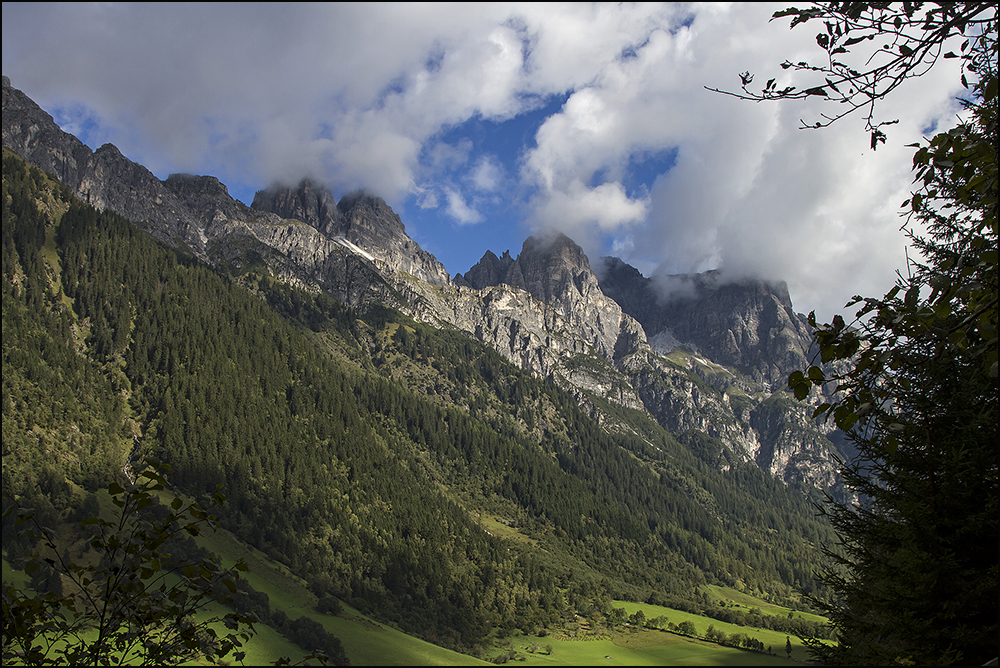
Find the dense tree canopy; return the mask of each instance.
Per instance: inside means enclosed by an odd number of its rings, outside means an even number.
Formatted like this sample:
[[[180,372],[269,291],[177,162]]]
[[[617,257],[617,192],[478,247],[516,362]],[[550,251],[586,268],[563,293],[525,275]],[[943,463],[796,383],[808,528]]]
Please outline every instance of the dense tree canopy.
[[[833,419],[859,451],[857,457],[843,463],[841,475],[858,494],[857,504],[830,503],[824,507],[841,539],[829,552],[838,565],[822,576],[838,596],[824,606],[836,629],[838,645],[813,644],[814,655],[825,663],[882,665],[897,662],[925,664],[982,663],[997,655],[997,442],[997,37],[996,6],[979,3],[819,3],[809,8],[780,10],[774,17],[792,17],[792,26],[821,19],[826,30],[816,37],[829,62],[820,66],[786,63],[782,67],[825,74],[825,83],[808,89],[775,89],[773,78],[755,95],[747,90],[753,76],[743,73],[744,98],[760,101],[820,96],[847,105],[845,111],[804,127],[822,127],[857,109],[866,109],[872,149],[885,140],[884,121],[875,121],[875,104],[905,79],[919,76],[940,57],[962,59],[962,84],[967,90],[962,123],[914,147],[915,191],[905,205],[908,236],[920,255],[882,298],[855,297],[848,307],[861,304],[851,323],[838,315],[831,324],[818,324],[811,314],[820,360],[808,369],[791,374],[789,385],[802,400],[814,385],[836,384],[836,395],[815,410]],[[846,64],[852,48],[871,41],[876,47],[865,68]],[[841,373],[820,364],[838,360],[848,363]],[[953,35],[963,38],[956,51],[944,51]]]

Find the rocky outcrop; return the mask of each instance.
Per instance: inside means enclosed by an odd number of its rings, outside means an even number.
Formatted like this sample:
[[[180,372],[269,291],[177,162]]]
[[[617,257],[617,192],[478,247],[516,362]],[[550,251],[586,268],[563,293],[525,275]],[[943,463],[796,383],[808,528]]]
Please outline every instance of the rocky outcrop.
[[[255,194],[251,209],[274,213],[283,218],[299,220],[318,230],[325,236],[357,247],[394,270],[408,274],[434,285],[447,285],[452,282],[444,266],[409,237],[400,218],[382,198],[360,191],[347,194],[337,204],[328,189],[317,186],[305,178],[295,189],[276,184]]]
[[[465,275],[457,274],[454,278],[455,283],[476,289],[481,289],[491,286],[495,286],[506,281],[507,272],[514,261],[506,250],[499,259],[492,251],[487,250],[483,257],[478,263],[468,270]]]
[[[343,234],[346,239],[373,254],[398,271],[406,273],[434,285],[446,285],[451,283],[450,276],[442,264],[431,254],[424,250],[406,234],[404,225],[398,216],[382,198],[358,190],[341,198],[338,208],[344,218]]]
[[[199,176],[187,174],[171,174],[163,183],[167,190],[175,195],[184,205],[203,229],[222,219],[237,220],[244,220],[251,217],[251,212],[244,204],[234,199],[229,195],[227,187],[214,176]]]
[[[322,232],[326,236],[333,237],[342,233],[344,219],[333,196],[328,189],[315,186],[310,179],[304,179],[295,189],[276,184],[265,190],[256,192],[251,206],[253,210],[273,212],[282,218],[299,220]]]
[[[230,197],[225,186],[216,177],[173,173],[163,182],[108,143],[94,152],[75,137],[62,131],[50,116],[3,77],[3,145],[69,185],[78,197],[101,210],[110,210],[132,220],[166,244],[184,249],[210,264],[224,263],[239,266],[261,261],[278,277],[309,289],[326,288],[352,306],[380,299],[393,306],[402,306],[400,295],[382,278],[382,273],[408,272],[428,282],[446,283],[449,279],[445,268],[406,235],[401,221],[381,199],[359,193],[343,199],[339,208],[328,191],[306,182],[296,191],[275,187],[257,195],[255,210]]]
[[[735,368],[777,390],[785,388],[789,372],[806,368],[811,341],[811,334],[805,317],[793,311],[786,284],[749,279],[729,282],[716,271],[696,275],[666,276],[649,279],[642,277],[638,271],[616,258],[603,258],[601,268],[601,289],[628,313],[637,319],[660,346],[661,353],[683,345],[702,353],[715,362]]]
[[[548,237],[530,237],[524,242],[521,253],[513,260],[507,252],[501,259],[490,252],[462,278],[465,284],[480,289],[504,284],[521,288],[538,300],[550,305],[566,322],[571,331],[592,346],[595,354],[610,361],[634,351],[636,345],[646,343],[646,337],[640,325],[602,292],[583,249],[564,234],[558,233]]]
[[[2,138],[3,145],[34,165],[55,176],[64,183],[75,189],[87,171],[93,151],[75,137],[61,130],[50,115],[19,90],[12,87],[8,77],[2,76],[2,107],[3,111]]]
[[[29,162],[54,175],[71,188],[77,196],[101,210],[111,210],[138,223],[155,237],[171,245],[184,247],[202,259],[206,259],[206,238],[196,216],[191,209],[148,170],[128,159],[113,144],[105,144],[94,152],[75,137],[60,130],[51,117],[20,91],[11,87],[9,79],[3,76],[2,89],[3,116],[2,135],[3,145]]]
[[[750,461],[786,481],[804,484],[829,485],[834,472],[828,439],[808,418],[808,409],[789,398],[782,387],[772,387],[771,379],[782,371],[745,375],[732,365],[724,365],[698,347],[712,348],[716,337],[692,327],[677,327],[686,342],[682,343],[668,333],[672,311],[665,309],[647,278],[616,258],[604,258],[600,282],[581,248],[562,234],[546,238],[528,238],[516,259],[487,252],[479,263],[454,279],[460,295],[447,299],[441,294],[437,307],[442,321],[471,332],[521,366],[569,387],[600,422],[605,419],[587,398],[588,393],[647,413],[668,430],[679,435],[696,431],[723,442],[737,460]],[[758,295],[756,301],[706,299],[705,309],[718,308],[716,319],[739,333],[746,350],[731,350],[729,360],[763,359],[780,345],[748,341],[749,331],[760,332],[760,323],[745,324],[768,313],[769,304],[782,303],[782,294],[767,285],[742,287],[745,292]],[[664,328],[652,342],[648,340],[641,319]]]

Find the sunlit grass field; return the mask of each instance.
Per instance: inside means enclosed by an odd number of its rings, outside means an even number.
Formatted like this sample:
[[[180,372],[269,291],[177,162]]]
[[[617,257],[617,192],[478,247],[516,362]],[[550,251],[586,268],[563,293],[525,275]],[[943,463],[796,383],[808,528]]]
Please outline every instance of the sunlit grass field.
[[[666,617],[669,621],[678,624],[684,621],[690,621],[694,624],[698,635],[704,634],[710,625],[729,634],[744,633],[761,641],[765,647],[770,646],[775,656],[768,656],[753,652],[731,648],[719,648],[736,650],[747,662],[754,661],[753,657],[760,657],[768,660],[755,665],[785,665],[789,663],[785,652],[786,636],[791,640],[793,661],[806,662],[811,660],[806,648],[798,638],[782,632],[739,626],[703,616],[659,606],[621,601],[616,601],[612,604],[616,607],[623,607],[629,615],[641,609],[647,620],[661,615]],[[704,643],[713,647],[719,647],[713,643]],[[661,632],[668,636],[673,634]],[[823,619],[812,615],[817,619]]]
[[[613,634],[610,638],[579,640],[568,640],[549,637],[520,636],[511,640],[510,648],[525,658],[524,662],[517,661],[515,665],[542,666],[559,666],[688,665],[711,666],[782,665],[797,665],[797,661],[787,659],[783,656],[773,656],[726,647],[662,631],[640,630]],[[530,651],[534,646],[547,647],[553,648],[551,654]]]
[[[625,631],[602,639],[561,639],[553,636],[514,636],[504,651],[512,650],[525,659],[513,665],[698,665],[713,666],[758,665],[792,665],[810,660],[806,650],[797,638],[791,636],[792,660],[785,658],[785,633],[737,626],[702,616],[659,606],[614,600],[614,607],[623,607],[629,615],[641,609],[648,620],[661,615],[673,622],[691,621],[702,635],[710,624],[727,633],[746,633],[772,647],[774,656],[728,647],[664,631],[648,630]],[[304,614],[318,621],[340,639],[353,665],[486,665],[485,661],[436,646],[366,617],[347,605],[338,617],[314,612],[315,597],[297,577],[256,550],[238,541],[226,531],[209,532],[200,542],[222,556],[225,563],[230,564],[242,556],[250,566],[246,577],[256,589],[268,595],[272,608],[281,607],[291,619]],[[789,610],[732,590],[716,587],[710,592],[722,600],[731,599],[749,608],[771,606],[767,613],[787,615]],[[262,652],[261,656],[288,656],[288,652]],[[253,643],[268,644],[269,639],[260,633]],[[795,611],[794,615],[817,619],[822,618]],[[544,654],[545,645],[551,646],[552,654]],[[500,650],[494,650],[487,654],[494,657]]]

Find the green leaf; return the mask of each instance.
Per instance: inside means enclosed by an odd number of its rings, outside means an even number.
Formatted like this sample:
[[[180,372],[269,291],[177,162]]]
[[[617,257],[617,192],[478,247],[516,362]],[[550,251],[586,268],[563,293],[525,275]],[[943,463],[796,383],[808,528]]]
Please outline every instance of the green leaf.
[[[800,401],[804,400],[808,395],[810,391],[810,387],[807,383],[803,383],[795,386],[793,391],[796,399]]]

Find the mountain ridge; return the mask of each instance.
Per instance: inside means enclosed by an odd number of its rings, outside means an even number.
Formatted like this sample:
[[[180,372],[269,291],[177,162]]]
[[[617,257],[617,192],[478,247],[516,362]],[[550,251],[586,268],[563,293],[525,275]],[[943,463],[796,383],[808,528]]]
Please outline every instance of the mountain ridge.
[[[564,234],[527,238],[517,258],[487,252],[478,264],[452,279],[440,263],[406,235],[403,222],[382,199],[359,190],[335,202],[328,190],[303,179],[296,187],[274,185],[256,194],[251,208],[233,199],[216,177],[174,174],[162,182],[108,144],[92,154],[79,140],[58,129],[51,117],[3,78],[3,143],[38,166],[67,174],[67,184],[83,199],[133,220],[167,245],[184,248],[203,261],[244,271],[259,264],[280,280],[312,290],[327,290],[350,307],[364,308],[383,303],[438,327],[455,328],[492,347],[518,366],[569,389],[594,418],[609,420],[590,396],[644,412],[678,434],[697,429],[727,444],[742,461],[752,461],[785,481],[825,487],[836,485],[832,445],[820,428],[802,417],[807,408],[788,402],[784,420],[760,422],[746,402],[758,408],[783,389],[787,372],[805,360],[806,335],[786,293],[760,282],[749,282],[743,287],[711,286],[711,276],[682,279],[696,282],[691,298],[660,303],[654,283],[620,261],[599,261],[600,280],[582,249]],[[688,341],[695,355],[662,344]]]

